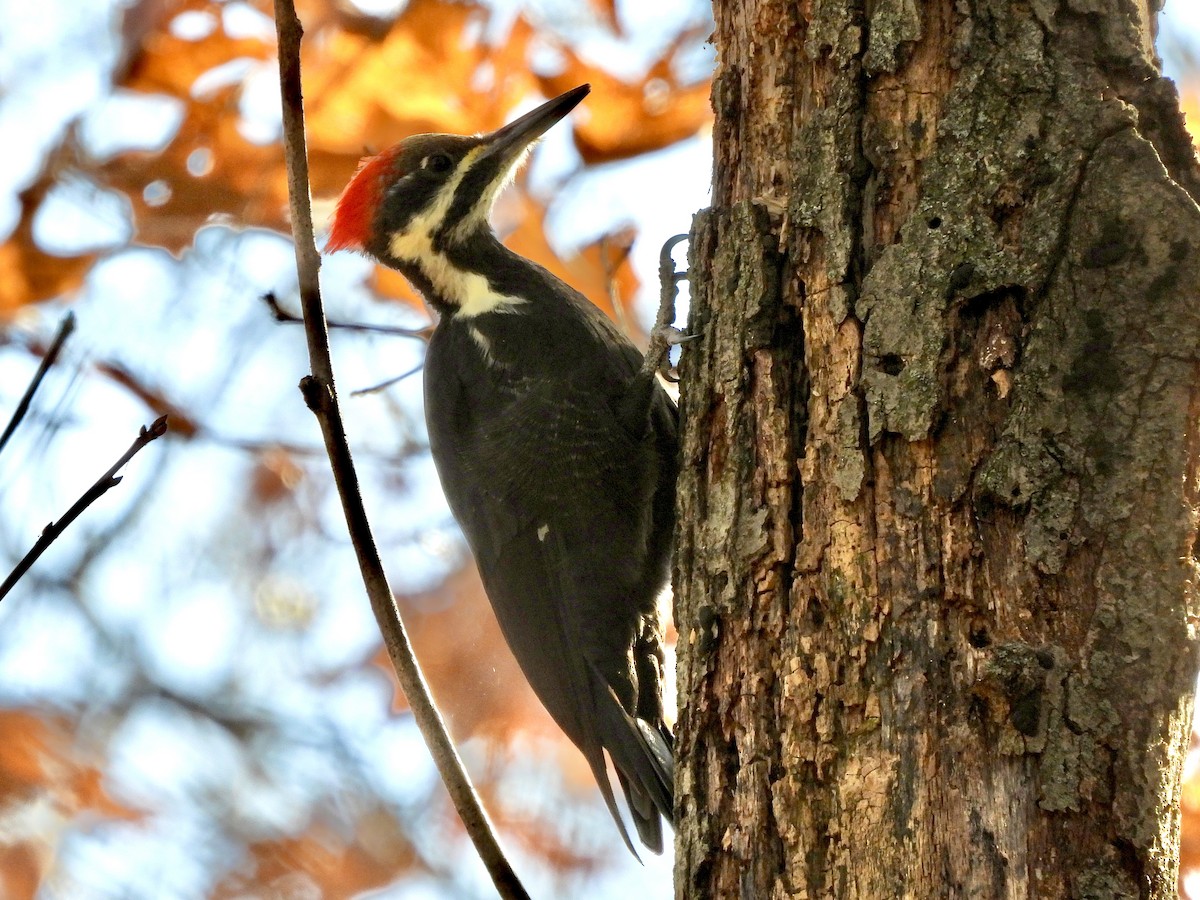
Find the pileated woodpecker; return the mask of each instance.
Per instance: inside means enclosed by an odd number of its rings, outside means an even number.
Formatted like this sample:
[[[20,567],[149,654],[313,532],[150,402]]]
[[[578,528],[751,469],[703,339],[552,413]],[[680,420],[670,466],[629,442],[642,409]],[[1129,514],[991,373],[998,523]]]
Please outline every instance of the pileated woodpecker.
[[[640,839],[654,853],[663,849],[660,816],[673,823],[673,738],[663,719],[661,628],[654,601],[667,579],[673,527],[677,453],[677,409],[631,342],[588,300],[548,271],[507,249],[492,232],[488,221],[493,201],[536,140],[580,102],[590,89],[584,84],[484,136],[417,135],[363,162],[338,202],[327,249],[356,249],[405,274],[439,315],[424,365],[425,405],[432,454],[449,504],[468,541],[505,638],[539,699],[585,757],[628,848],[637,855],[623,825],[606,772],[605,752],[612,761]]]

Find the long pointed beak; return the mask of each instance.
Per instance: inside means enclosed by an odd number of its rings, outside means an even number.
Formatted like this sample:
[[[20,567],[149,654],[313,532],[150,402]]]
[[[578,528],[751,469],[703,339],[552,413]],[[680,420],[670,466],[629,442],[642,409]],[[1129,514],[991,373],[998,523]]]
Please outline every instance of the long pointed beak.
[[[486,138],[484,156],[500,159],[501,166],[517,158],[534,142],[578,105],[590,91],[590,84],[585,84],[559,95],[497,130]]]

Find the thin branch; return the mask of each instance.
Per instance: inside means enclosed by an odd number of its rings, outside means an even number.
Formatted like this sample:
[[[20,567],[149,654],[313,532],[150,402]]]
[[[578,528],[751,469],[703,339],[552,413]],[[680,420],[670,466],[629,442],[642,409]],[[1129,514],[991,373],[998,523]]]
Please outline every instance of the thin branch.
[[[325,324],[328,329],[339,329],[396,336],[417,338],[427,342],[435,329],[432,324],[417,328],[408,328],[387,325],[326,320]],[[261,296],[276,322],[303,324],[304,319],[283,309],[272,291]]]
[[[525,900],[529,897],[507,860],[430,695],[423,675],[414,656],[380,560],[365,511],[337,400],[325,318],[318,283],[319,258],[313,238],[300,73],[300,45],[302,30],[292,0],[274,0],[278,40],[285,157],[288,175],[291,220],[297,260],[300,295],[312,371],[300,384],[304,399],[319,421],[367,593],[395,671],[418,726],[458,812],[501,897]]]
[[[1,601],[40,556],[84,510],[122,480],[117,474],[141,449],[167,431],[167,416],[160,416],[149,428],[143,426],[134,442],[115,464],[82,495],[58,521],[49,523],[31,549],[12,571],[0,587]]]
[[[424,365],[422,363],[397,376],[395,376],[377,384],[364,388],[357,389],[351,392],[351,396],[363,396],[375,393],[380,392],[422,370]]]
[[[28,411],[32,399],[49,369],[55,362],[67,338],[75,328],[75,314],[68,312],[61,322],[53,342],[44,356],[33,378],[17,406],[0,439],[0,453]]]

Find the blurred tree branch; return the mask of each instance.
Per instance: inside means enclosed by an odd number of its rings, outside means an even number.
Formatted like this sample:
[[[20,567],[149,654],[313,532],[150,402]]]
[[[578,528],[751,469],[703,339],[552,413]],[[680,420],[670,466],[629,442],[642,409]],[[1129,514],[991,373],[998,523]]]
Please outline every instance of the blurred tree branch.
[[[55,362],[68,336],[73,332],[75,325],[74,313],[68,313],[61,322],[53,342],[45,354],[34,376],[17,406],[0,439],[0,453],[26,414],[31,402],[48,370]]]
[[[312,372],[301,381],[302,394],[320,423],[367,593],[391,659],[414,716],[458,812],[501,897],[527,899],[528,895],[508,862],[430,696],[423,675],[414,656],[377,551],[360,494],[358,482],[337,401],[326,324],[318,280],[320,261],[313,236],[300,71],[300,43],[303,31],[292,0],[274,0],[278,41],[284,139],[290,208],[301,301]]]

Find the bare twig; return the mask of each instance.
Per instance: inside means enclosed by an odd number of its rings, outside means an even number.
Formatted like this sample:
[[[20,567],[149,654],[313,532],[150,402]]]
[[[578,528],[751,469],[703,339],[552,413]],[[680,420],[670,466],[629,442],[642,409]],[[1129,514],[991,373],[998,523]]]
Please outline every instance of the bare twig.
[[[417,338],[427,342],[435,329],[432,324],[418,328],[408,328],[387,325],[326,320],[326,328],[331,329],[339,329],[396,336]],[[273,293],[269,292],[262,296],[276,322],[288,324],[292,323],[303,324],[304,319],[284,310]]]
[[[327,328],[331,330],[337,328],[354,331],[418,338],[427,342],[435,329],[433,324],[417,329],[412,329],[376,324],[332,321],[327,319],[325,323]],[[268,292],[261,297],[276,321],[285,324],[303,324],[304,319],[284,310],[273,292]],[[373,385],[351,391],[350,396],[355,397],[380,392],[422,370],[423,362],[399,375]]]
[[[382,391],[391,386],[419,372],[424,368],[422,363],[397,376],[395,376],[384,381],[368,387],[357,389],[351,392],[351,396],[363,396]]]
[[[423,675],[414,656],[371,533],[337,401],[325,319],[318,283],[319,257],[313,240],[300,73],[300,45],[302,30],[292,0],[274,0],[278,40],[285,156],[288,175],[291,219],[297,261],[300,295],[312,373],[301,381],[302,394],[320,423],[350,534],[371,606],[412,713],[465,827],[501,896],[520,900],[529,897],[501,849],[476,792],[470,782],[438,712],[431,699]]]
[[[134,442],[115,464],[82,495],[58,521],[49,523],[31,549],[12,571],[0,587],[1,601],[39,557],[84,510],[122,480],[117,474],[141,449],[167,431],[167,416],[160,416],[149,428],[143,426]]]
[[[45,354],[33,378],[17,406],[0,439],[0,453],[28,411],[30,404],[46,373],[55,362],[64,343],[75,327],[75,314],[68,312],[61,322],[53,342]]]

